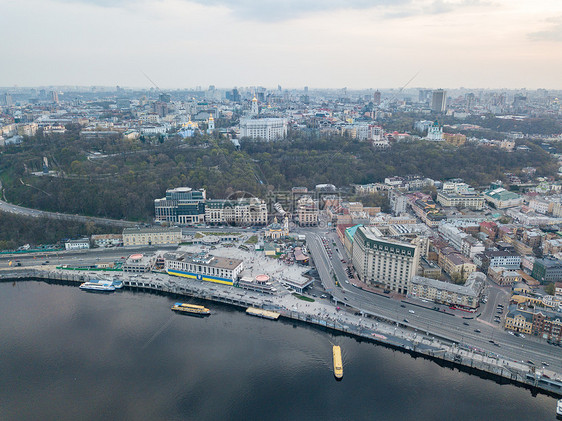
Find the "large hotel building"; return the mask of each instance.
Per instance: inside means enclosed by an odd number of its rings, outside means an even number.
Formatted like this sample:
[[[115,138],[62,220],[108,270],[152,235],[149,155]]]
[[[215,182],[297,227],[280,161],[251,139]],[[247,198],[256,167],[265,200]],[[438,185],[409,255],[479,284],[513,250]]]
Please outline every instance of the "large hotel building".
[[[246,137],[254,139],[263,139],[267,141],[282,139],[287,136],[287,121],[283,118],[246,118],[240,120],[240,138]]]
[[[353,264],[361,281],[371,285],[404,294],[408,292],[408,283],[416,274],[420,257],[419,246],[399,241],[383,236],[382,232],[375,227],[365,227],[361,226],[356,229],[353,239],[352,254]]]

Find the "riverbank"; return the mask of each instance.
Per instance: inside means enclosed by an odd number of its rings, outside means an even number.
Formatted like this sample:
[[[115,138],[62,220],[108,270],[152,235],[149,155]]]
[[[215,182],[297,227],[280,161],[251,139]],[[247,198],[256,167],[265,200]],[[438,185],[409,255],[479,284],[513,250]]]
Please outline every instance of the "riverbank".
[[[303,303],[290,294],[281,294],[277,296],[262,296],[255,292],[196,281],[189,281],[159,273],[131,274],[123,274],[117,275],[127,288],[145,291],[194,297],[236,306],[240,308],[255,307],[278,312],[282,318],[290,321],[309,324],[381,344],[413,355],[430,359],[443,366],[455,367],[461,370],[500,382],[511,383],[554,396],[562,396],[562,375],[551,370],[540,369],[505,358],[501,355],[455,342],[443,337],[432,336],[430,332],[424,334],[410,330],[404,324],[392,325],[382,318],[357,313],[349,308],[338,310],[335,306],[325,303]],[[98,278],[100,273],[82,273],[59,270],[52,266],[48,267],[5,270],[0,273],[0,280],[9,281],[28,280],[38,280],[76,284]]]

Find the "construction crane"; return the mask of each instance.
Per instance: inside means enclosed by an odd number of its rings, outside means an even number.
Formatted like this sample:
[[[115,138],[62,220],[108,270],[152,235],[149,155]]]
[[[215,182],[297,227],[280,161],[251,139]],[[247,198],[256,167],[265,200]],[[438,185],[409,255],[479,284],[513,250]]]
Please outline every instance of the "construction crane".
[[[419,75],[420,71],[419,71],[411,77],[392,97],[386,100],[382,103],[381,104],[380,108],[385,108],[400,94],[401,94],[404,89]]]

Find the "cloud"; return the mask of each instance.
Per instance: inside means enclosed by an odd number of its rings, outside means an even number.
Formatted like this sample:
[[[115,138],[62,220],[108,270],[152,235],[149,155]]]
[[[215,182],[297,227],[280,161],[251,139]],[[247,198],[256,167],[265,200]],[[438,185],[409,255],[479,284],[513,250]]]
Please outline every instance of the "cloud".
[[[453,12],[462,9],[492,5],[492,1],[486,0],[178,0],[179,3],[196,4],[206,7],[217,7],[227,10],[237,19],[243,21],[270,22],[280,22],[320,13],[347,10],[357,10],[380,9],[385,12],[380,16],[389,19],[396,19],[422,15],[435,15]],[[66,3],[78,3],[107,8],[125,8],[134,10],[142,3],[155,7],[163,0],[57,0]]]
[[[547,41],[562,42],[562,16],[560,16],[551,18],[544,20],[550,24],[549,28],[545,30],[533,32],[528,34],[528,38],[532,41]]]
[[[410,4],[413,0],[180,0],[186,3],[194,3],[209,7],[220,7],[228,10],[239,20],[266,22],[276,22],[289,20],[312,14],[340,10],[356,10],[371,9],[379,7],[399,7]],[[139,1],[131,0],[58,0],[69,3],[79,3],[108,8],[129,8],[137,6]],[[139,0],[140,2],[156,4],[161,0]]]
[[[495,5],[492,2],[484,0],[458,0],[456,1],[435,0],[431,1],[418,1],[410,4],[403,8],[389,12],[384,15],[385,18],[393,19],[397,19],[423,15],[436,15],[454,12],[465,9],[480,7],[487,7]]]

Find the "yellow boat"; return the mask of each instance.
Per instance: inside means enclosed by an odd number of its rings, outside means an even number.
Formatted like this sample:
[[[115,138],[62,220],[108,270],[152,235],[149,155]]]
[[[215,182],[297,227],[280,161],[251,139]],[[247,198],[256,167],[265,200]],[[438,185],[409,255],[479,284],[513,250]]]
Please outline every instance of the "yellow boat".
[[[182,303],[176,303],[170,308],[174,311],[177,311],[186,314],[203,316],[206,315],[210,315],[210,310],[202,306]]]
[[[335,346],[334,344],[333,349],[333,361],[334,375],[337,379],[341,379],[343,376],[343,367],[341,354],[341,350],[340,346]]]

